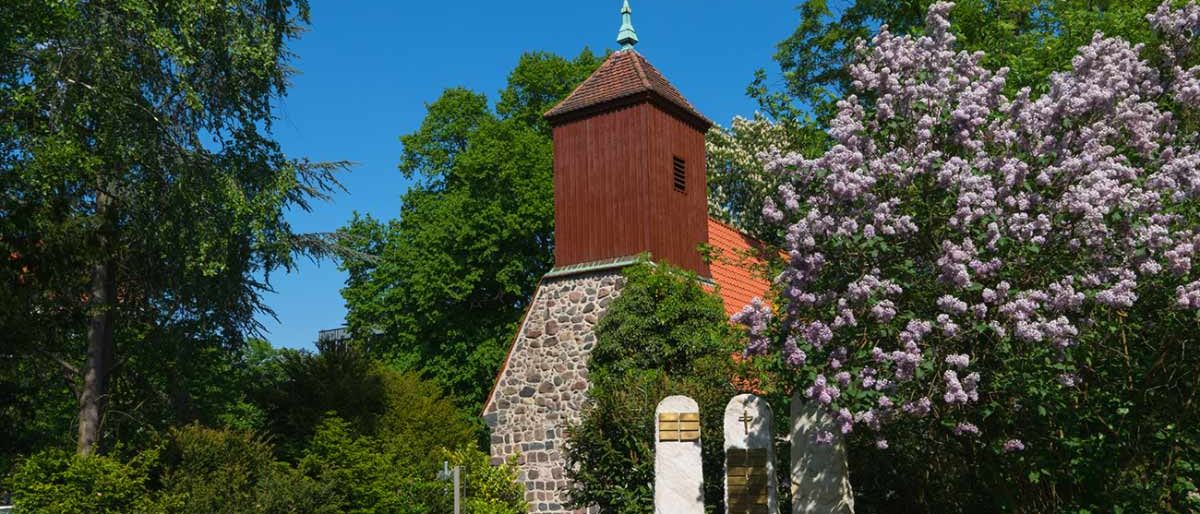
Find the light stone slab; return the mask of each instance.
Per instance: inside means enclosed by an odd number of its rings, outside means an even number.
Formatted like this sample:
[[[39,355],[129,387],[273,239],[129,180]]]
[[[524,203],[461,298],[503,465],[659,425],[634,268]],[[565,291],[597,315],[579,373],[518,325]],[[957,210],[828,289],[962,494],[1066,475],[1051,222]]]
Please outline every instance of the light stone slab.
[[[793,514],[853,514],[854,508],[852,491],[848,473],[844,440],[836,426],[835,419],[827,410],[796,394],[791,401],[791,485]],[[833,444],[820,444],[815,441],[815,436],[824,430],[834,434]]]
[[[730,462],[731,450],[765,450],[766,454],[767,502],[765,514],[778,514],[777,480],[775,470],[775,447],[772,435],[773,425],[773,415],[770,406],[764,399],[752,394],[741,394],[731,399],[725,409],[723,422],[724,428],[724,445],[726,453],[725,466],[725,500],[727,514],[744,514],[763,511],[745,510],[735,510],[730,501]]]
[[[692,441],[663,441],[660,435],[660,415],[664,413],[699,414],[699,407],[696,401],[686,396],[670,396],[661,401],[655,410],[655,484],[654,493],[656,514],[704,514],[701,443],[699,439]]]

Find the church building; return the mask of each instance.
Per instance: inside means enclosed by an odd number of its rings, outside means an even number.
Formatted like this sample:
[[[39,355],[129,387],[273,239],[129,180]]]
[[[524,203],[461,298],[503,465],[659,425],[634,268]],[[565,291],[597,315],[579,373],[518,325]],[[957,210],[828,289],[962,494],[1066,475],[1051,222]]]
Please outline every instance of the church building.
[[[631,10],[626,0],[618,42],[622,46],[564,100],[545,114],[554,132],[555,267],[541,280],[484,407],[484,418],[491,430],[491,456],[496,464],[516,454],[531,513],[575,513],[566,506],[570,483],[566,476],[563,448],[568,426],[579,421],[589,387],[588,358],[596,340],[593,328],[622,289],[622,270],[643,254],[696,273],[723,301],[727,313],[735,313],[756,296],[764,296],[769,284],[752,273],[736,257],[753,248],[754,241],[707,215],[705,133],[713,126],[634,46],[639,42],[631,22]],[[708,262],[701,253],[702,246],[710,245],[721,258]]]

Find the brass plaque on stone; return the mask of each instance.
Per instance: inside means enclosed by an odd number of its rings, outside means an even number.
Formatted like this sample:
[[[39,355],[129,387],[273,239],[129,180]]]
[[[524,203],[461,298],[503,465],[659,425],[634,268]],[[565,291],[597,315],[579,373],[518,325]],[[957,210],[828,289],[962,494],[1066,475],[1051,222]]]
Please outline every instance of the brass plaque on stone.
[[[700,419],[698,413],[676,413],[664,412],[659,414],[659,440],[670,442],[691,442],[700,440]]]
[[[769,482],[767,462],[768,458],[767,449],[731,449],[726,452],[728,507],[729,514],[768,514],[769,498],[768,494]]]

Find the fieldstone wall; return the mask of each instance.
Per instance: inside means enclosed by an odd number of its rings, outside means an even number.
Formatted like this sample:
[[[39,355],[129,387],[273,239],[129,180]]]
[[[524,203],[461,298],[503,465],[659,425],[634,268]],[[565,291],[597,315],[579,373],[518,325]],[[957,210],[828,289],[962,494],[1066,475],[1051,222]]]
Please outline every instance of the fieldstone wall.
[[[524,483],[531,512],[543,514],[562,514],[582,512],[566,508],[566,491],[571,485],[565,474],[565,460],[562,449],[567,427],[579,419],[589,386],[587,365],[590,353],[596,342],[594,326],[618,294],[624,282],[620,268],[611,270],[546,279],[539,288],[519,332],[484,413],[484,418],[491,429],[491,453],[493,464],[498,464],[513,455],[519,455],[520,479]]]

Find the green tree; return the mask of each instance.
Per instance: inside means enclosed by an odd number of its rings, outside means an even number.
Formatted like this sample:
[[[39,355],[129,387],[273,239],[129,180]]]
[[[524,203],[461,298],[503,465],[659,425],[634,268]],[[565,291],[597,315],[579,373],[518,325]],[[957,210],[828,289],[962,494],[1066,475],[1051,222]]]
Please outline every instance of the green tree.
[[[596,329],[597,343],[589,363],[591,404],[578,425],[571,428],[566,448],[569,475],[576,485],[570,496],[576,506],[598,505],[604,513],[653,513],[654,447],[654,413],[658,403],[668,395],[687,395],[700,404],[706,504],[719,510],[723,502],[723,413],[726,402],[738,392],[732,382],[738,371],[731,356],[737,351],[737,338],[727,318],[720,299],[704,290],[695,275],[662,265],[641,264],[626,270],[626,285]]]
[[[270,432],[275,438],[276,445],[285,457],[294,458],[301,453],[323,419],[330,415],[339,417],[362,433],[374,433],[378,419],[388,408],[382,370],[359,350],[341,343],[318,343],[319,353],[313,354],[306,351],[288,351],[280,355],[281,376],[279,381],[262,384],[262,388],[255,394],[257,402],[265,411]]]
[[[342,293],[347,302],[349,326],[372,355],[402,368],[422,372],[473,410],[481,405],[505,353],[516,325],[540,278],[552,266],[553,222],[553,170],[550,129],[540,115],[564,97],[599,65],[598,57],[586,49],[573,61],[545,53],[525,53],[510,76],[493,113],[484,95],[460,88],[449,89],[431,105],[419,130],[400,138],[405,148],[399,169],[416,184],[403,196],[399,219],[384,223],[369,217],[357,217],[340,232],[354,250],[379,257],[370,261],[345,262],[350,278]]]
[[[825,134],[810,125],[804,126],[794,123],[777,123],[757,112],[752,119],[735,117],[728,128],[715,127],[706,134],[707,174],[709,215],[731,225],[763,242],[778,244],[783,241],[776,229],[763,222],[763,200],[775,192],[783,182],[781,175],[766,172],[762,156],[778,152],[808,152],[823,146]]]
[[[266,425],[282,455],[289,460],[298,459],[306,450],[318,428],[327,419],[335,417],[355,435],[372,436],[390,442],[404,462],[433,466],[429,448],[439,447],[458,448],[475,442],[475,432],[470,419],[455,406],[436,383],[422,379],[413,372],[401,373],[368,358],[360,348],[342,343],[320,343],[316,354],[304,351],[285,351],[278,357],[279,377],[259,383],[257,392],[251,395],[266,415]]]
[[[13,0],[0,13],[0,145],[0,218],[4,218],[0,254],[27,259],[32,266],[5,266],[5,288],[29,289],[12,296],[29,308],[26,319],[4,318],[5,328],[20,323],[47,328],[13,332],[20,337],[38,337],[17,345],[40,345],[39,357],[54,361],[68,375],[78,402],[78,452],[87,455],[101,450],[106,407],[116,395],[111,388],[113,373],[127,364],[132,349],[171,339],[174,343],[221,348],[239,347],[244,334],[254,330],[253,314],[266,308],[261,302],[262,278],[274,270],[291,266],[294,250],[322,251],[321,240],[294,235],[283,214],[289,208],[307,209],[310,199],[324,197],[336,184],[333,174],[344,165],[286,158],[272,137],[272,103],[284,94],[290,72],[288,46],[308,22],[309,10],[305,0],[273,2],[207,2],[128,0],[101,2]]]
[[[767,116],[734,120],[728,128],[718,128],[708,133],[708,163],[710,191],[710,214],[765,242],[780,243],[783,236],[762,222],[763,193],[774,194],[781,180],[776,174],[764,172],[760,155],[773,149],[816,158],[830,143],[823,130],[835,110],[837,100],[851,83],[848,68],[856,55],[857,40],[868,41],[883,24],[897,34],[923,30],[925,13],[932,0],[898,1],[866,0],[838,3],[825,0],[805,0],[798,5],[799,23],[793,34],[778,44],[775,56],[783,74],[783,88],[774,88],[764,69],[757,72],[748,92]],[[1102,1],[1082,0],[1051,1],[1039,0],[963,0],[956,3],[956,23],[952,29],[965,50],[987,52],[983,62],[990,68],[1009,67],[1007,86],[1012,91],[1029,86],[1035,95],[1042,93],[1049,75],[1068,68],[1077,48],[1089,42],[1096,31],[1137,43],[1152,43],[1156,40],[1143,19],[1159,0]]]
[[[1077,49],[1089,42],[1096,31],[1137,43],[1150,42],[1154,39],[1144,16],[1162,2],[1155,0],[961,0],[956,3],[954,32],[965,51],[987,51],[984,64],[991,69],[1010,67],[1007,86],[1015,90],[1023,87],[1042,88],[1049,74],[1067,69]],[[785,90],[773,93],[767,86],[767,75],[761,71],[749,91],[775,119],[796,118],[807,107],[823,121],[833,114],[835,101],[847,90],[851,80],[847,69],[856,55],[856,40],[867,41],[885,24],[895,33],[909,33],[923,28],[926,11],[933,0],[856,0],[843,6],[826,0],[805,0],[798,5],[800,21],[793,34],[779,44],[775,57],[784,75]]]

